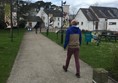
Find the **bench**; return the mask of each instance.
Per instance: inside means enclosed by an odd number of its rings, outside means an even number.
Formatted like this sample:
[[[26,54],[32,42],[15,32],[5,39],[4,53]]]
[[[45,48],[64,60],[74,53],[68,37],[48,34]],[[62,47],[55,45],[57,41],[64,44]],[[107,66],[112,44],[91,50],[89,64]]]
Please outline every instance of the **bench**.
[[[109,41],[114,40],[116,42],[118,40],[118,36],[117,32],[113,31],[105,31],[101,32],[100,36],[99,34],[100,41],[105,40],[105,41]]]

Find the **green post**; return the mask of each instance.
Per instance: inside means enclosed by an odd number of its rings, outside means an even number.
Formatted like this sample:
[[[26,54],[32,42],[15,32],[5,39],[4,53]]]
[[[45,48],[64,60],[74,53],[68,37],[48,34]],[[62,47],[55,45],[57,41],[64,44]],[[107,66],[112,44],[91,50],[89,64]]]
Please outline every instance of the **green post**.
[[[93,79],[92,83],[108,83],[108,71],[104,70],[106,69],[100,68],[96,68],[94,69],[93,70]]]

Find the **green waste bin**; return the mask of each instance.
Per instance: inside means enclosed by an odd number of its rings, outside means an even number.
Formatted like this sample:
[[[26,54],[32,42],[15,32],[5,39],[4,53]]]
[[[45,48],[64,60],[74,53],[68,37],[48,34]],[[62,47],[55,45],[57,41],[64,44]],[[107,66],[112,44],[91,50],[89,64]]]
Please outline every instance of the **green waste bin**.
[[[92,36],[91,32],[86,32],[85,35],[85,41],[87,45],[90,41],[91,43]]]

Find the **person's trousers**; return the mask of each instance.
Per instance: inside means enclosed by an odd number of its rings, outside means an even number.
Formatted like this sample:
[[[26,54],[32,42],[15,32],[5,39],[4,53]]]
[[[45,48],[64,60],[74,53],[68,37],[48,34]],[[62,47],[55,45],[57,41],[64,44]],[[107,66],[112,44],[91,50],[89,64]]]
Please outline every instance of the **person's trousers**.
[[[74,54],[75,62],[76,69],[76,73],[79,73],[80,75],[80,69],[79,56],[79,48],[68,48],[67,53],[66,63],[65,67],[68,68],[72,54]]]

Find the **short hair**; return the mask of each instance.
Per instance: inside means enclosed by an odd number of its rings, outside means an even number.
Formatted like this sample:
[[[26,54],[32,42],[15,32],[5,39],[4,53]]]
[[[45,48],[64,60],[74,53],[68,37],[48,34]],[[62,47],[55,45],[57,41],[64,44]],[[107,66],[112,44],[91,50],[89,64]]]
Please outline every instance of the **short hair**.
[[[76,20],[74,18],[71,22],[71,25],[78,25],[80,23]]]

